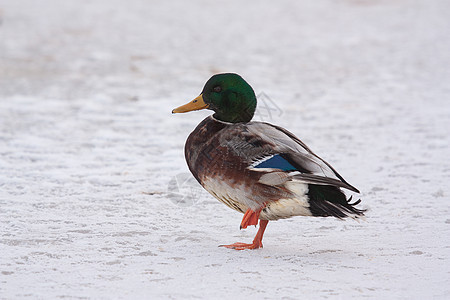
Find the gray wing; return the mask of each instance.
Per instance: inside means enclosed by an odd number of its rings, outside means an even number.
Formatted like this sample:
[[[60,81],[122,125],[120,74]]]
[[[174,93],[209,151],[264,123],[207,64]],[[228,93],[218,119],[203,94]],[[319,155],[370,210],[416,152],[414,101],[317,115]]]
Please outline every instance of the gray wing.
[[[284,180],[295,179],[309,184],[326,185],[330,185],[345,188],[360,193],[357,189],[348,183],[325,161],[311,151],[303,142],[290,132],[280,127],[266,123],[260,122],[253,122],[245,124],[236,124],[223,133],[220,138],[220,144],[226,147],[237,155],[249,165],[249,169],[257,171],[266,172],[265,177],[263,181],[271,182],[276,182],[275,177],[279,179],[284,177]],[[271,163],[265,163],[277,155],[277,160],[273,159]],[[263,167],[266,165],[272,165],[269,167]],[[275,165],[280,164],[279,168]]]

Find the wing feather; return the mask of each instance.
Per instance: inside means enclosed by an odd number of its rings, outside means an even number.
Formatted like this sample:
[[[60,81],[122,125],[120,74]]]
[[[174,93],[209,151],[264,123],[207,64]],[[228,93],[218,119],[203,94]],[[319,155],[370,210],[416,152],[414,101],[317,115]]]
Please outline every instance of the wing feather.
[[[266,162],[278,155],[288,162],[290,165],[295,167],[296,173],[291,169],[285,170],[286,176],[266,176],[260,181],[267,185],[270,181],[269,178],[274,178],[274,185],[280,184],[280,180],[297,180],[308,184],[327,185],[344,188],[359,193],[357,189],[345,181],[341,175],[325,161],[314,153],[299,139],[294,135],[285,129],[268,123],[260,122],[251,122],[244,124],[236,124],[232,126],[222,134],[220,142],[222,146],[226,146],[248,164],[249,168],[259,171],[271,172],[275,172],[279,173],[284,168],[267,168],[256,170],[258,162]],[[267,163],[263,166],[271,165]]]

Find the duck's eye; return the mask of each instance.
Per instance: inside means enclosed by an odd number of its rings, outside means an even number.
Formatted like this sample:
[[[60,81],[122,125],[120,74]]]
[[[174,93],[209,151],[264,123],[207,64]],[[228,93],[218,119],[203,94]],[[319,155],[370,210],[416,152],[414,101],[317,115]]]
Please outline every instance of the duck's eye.
[[[213,89],[213,91],[218,93],[222,91],[222,90],[221,86],[215,86]]]

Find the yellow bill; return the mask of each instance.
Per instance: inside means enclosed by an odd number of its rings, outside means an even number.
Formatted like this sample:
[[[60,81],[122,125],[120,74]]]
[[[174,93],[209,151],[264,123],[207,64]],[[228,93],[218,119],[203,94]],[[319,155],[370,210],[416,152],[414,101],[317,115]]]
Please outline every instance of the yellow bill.
[[[204,102],[202,94],[190,102],[186,104],[176,108],[172,110],[172,113],[183,113],[191,111],[204,109],[209,107],[209,105]]]

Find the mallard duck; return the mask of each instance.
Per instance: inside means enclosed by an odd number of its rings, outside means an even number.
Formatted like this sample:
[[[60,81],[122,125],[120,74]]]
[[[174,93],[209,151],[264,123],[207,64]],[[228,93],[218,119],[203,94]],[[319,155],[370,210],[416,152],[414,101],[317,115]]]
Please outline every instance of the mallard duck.
[[[190,102],[173,110],[172,113],[183,113],[196,110],[207,109],[215,112],[203,120],[188,137],[185,146],[185,157],[191,173],[205,190],[229,207],[244,214],[240,227],[242,229],[250,225],[257,225],[259,220],[259,229],[252,243],[237,243],[221,246],[238,250],[261,248],[263,235],[269,220],[275,220],[299,216],[332,217],[343,218],[348,217],[357,218],[364,215],[364,211],[355,207],[361,200],[352,203],[343,192],[342,188],[358,193],[358,189],[348,183],[325,161],[315,154],[295,135],[281,127],[263,122],[251,122],[258,102],[251,86],[238,74],[226,73],[212,76],[206,83],[200,95]]]

